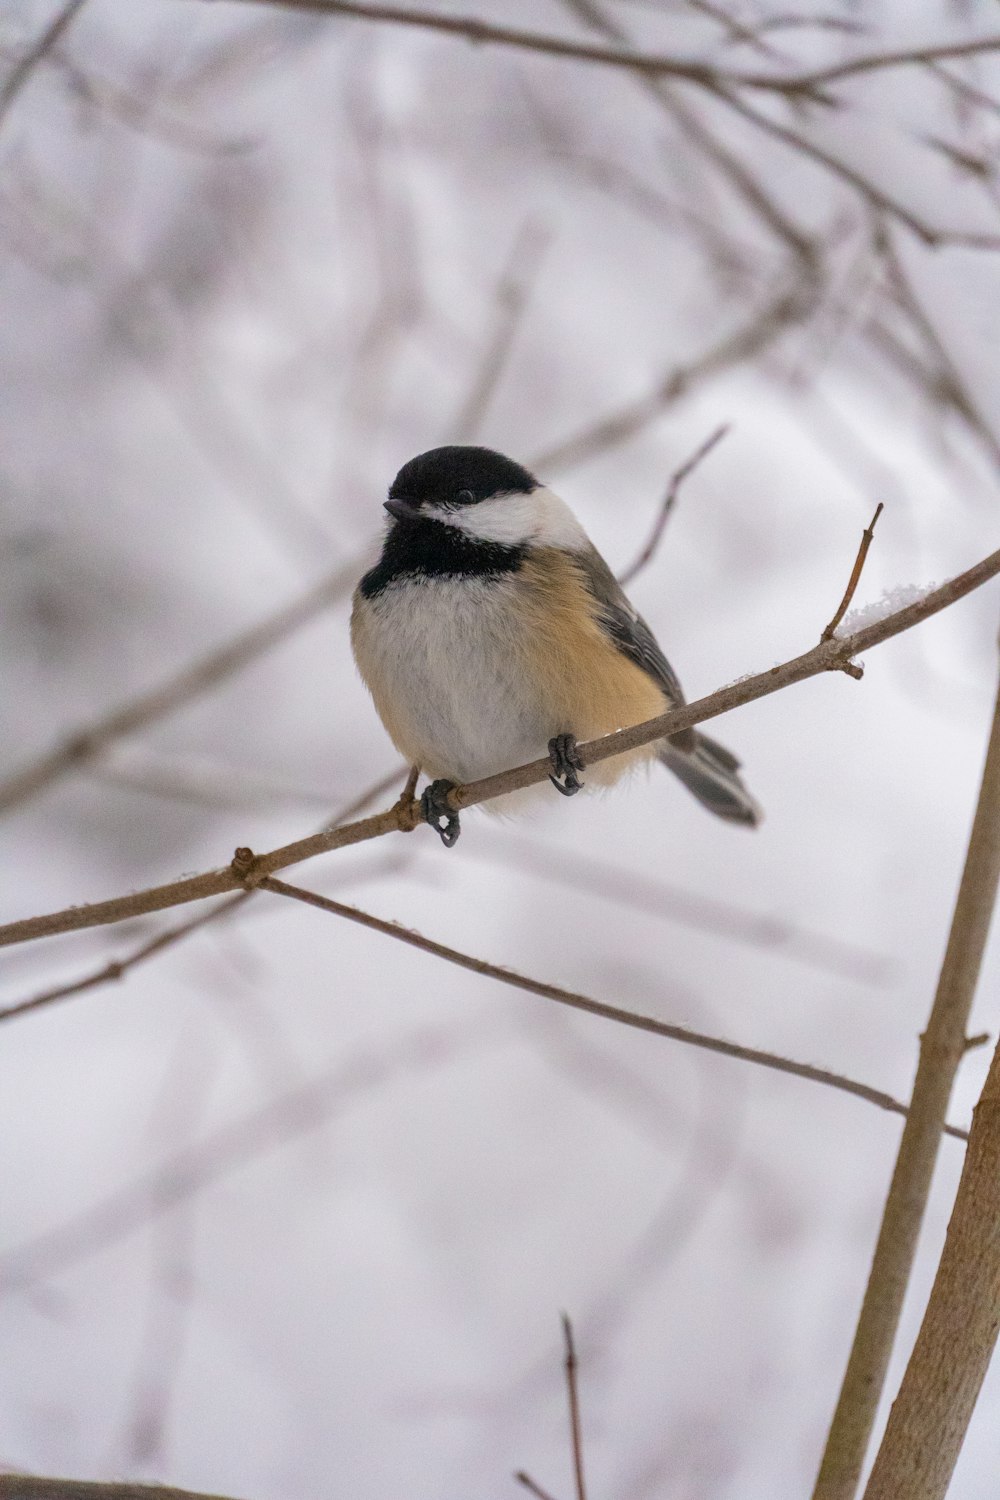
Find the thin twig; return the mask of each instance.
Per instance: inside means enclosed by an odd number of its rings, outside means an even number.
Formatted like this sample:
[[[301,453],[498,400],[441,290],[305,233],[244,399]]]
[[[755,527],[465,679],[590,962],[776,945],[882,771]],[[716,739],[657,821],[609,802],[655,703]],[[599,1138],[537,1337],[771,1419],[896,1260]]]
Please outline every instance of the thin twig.
[[[816,96],[826,83],[868,72],[959,58],[1000,51],[1000,35],[995,34],[959,42],[942,42],[918,48],[868,53],[831,67],[788,75],[720,69],[667,54],[652,54],[594,46],[554,36],[491,24],[476,17],[447,15],[407,6],[374,5],[358,0],[244,0],[251,3],[330,15],[340,14],[370,21],[422,28],[461,37],[479,45],[494,44],[589,63],[703,83],[717,79],[729,85],[788,95]]]
[[[269,876],[259,882],[259,887],[352,921],[468,971],[580,1011],[737,1060],[744,1061],[839,1090],[894,1114],[905,1114],[906,1107],[890,1095],[833,1072],[758,1049],[750,1048],[592,999],[588,996],[531,978],[437,942],[405,926]],[[967,1139],[967,1133],[958,1127],[948,1127],[948,1133],[959,1139]]]
[[[409,6],[367,4],[362,0],[246,0],[246,3],[261,4],[327,16],[342,15],[371,22],[418,28],[458,37],[479,45],[494,45],[618,69],[698,81],[717,76],[734,85],[765,76],[716,70],[693,59],[685,59],[669,54],[650,54],[619,47],[603,47],[524,29],[494,24],[471,16],[449,15]],[[805,86],[799,92],[810,92]]]
[[[60,985],[0,1010],[0,1023],[32,1012],[73,996],[123,979],[129,971],[205,926],[229,914],[253,897],[253,890],[242,890],[195,917],[162,932],[121,958],[112,960],[81,978]],[[376,783],[338,812],[326,827],[333,828],[362,811],[370,802],[381,796],[397,783],[399,772],[394,771]],[[418,773],[411,772],[402,795],[411,802]]]
[[[565,469],[583,463],[613,447],[624,444],[711,377],[758,354],[771,345],[785,329],[807,318],[817,301],[815,278],[801,276],[790,285],[783,284],[779,292],[746,320],[687,363],[671,366],[646,393],[620,406],[562,440],[552,444],[530,458],[529,467],[536,472]]]
[[[853,600],[873,538],[875,525],[884,508],[883,502],[879,502],[870,524],[864,531],[849,581],[842,600],[830,622],[823,631],[820,638],[821,642],[832,638]]]
[[[741,117],[801,155],[807,157],[853,189],[875,212],[893,219],[901,224],[926,246],[959,245],[969,249],[996,250],[1000,247],[1000,234],[987,231],[963,230],[945,227],[927,221],[853,166],[800,132],[784,124],[766,111],[754,107],[730,88],[719,82],[709,82],[704,85],[721,102]]]
[[[16,1473],[0,1474],[0,1500],[228,1500],[226,1497],[182,1490],[167,1486],[111,1482],[88,1482],[32,1476]]]
[[[52,988],[0,1010],[0,1023],[50,1006],[60,1001],[120,980],[131,970],[244,903],[252,896],[253,892],[244,890],[232,896],[186,921],[163,931],[120,958],[111,960],[87,975]]]
[[[515,340],[546,250],[551,240],[551,232],[536,218],[529,217],[521,227],[500,277],[494,294],[494,321],[486,347],[470,386],[450,427],[448,442],[468,443],[476,441],[483,419],[507,367]]]
[[[656,741],[828,671],[840,671],[859,654],[903,632],[958,601],[1000,573],[1000,549],[915,602],[847,636],[820,643],[799,656],[658,717],[578,746],[584,765],[593,764]],[[397,805],[374,816],[298,840],[252,858],[250,867],[241,859],[214,870],[103,902],[72,907],[0,926],[0,947],[100,925],[222,894],[314,856],[416,826],[415,810]],[[455,789],[448,797],[455,812],[547,780],[552,767],[547,756]]]
[[[54,48],[87,0],[67,0],[33,45],[20,57],[0,90],[0,126],[38,65]]]
[[[350,589],[358,574],[357,562],[338,566],[302,595],[145,692],[70,733],[51,750],[0,783],[0,814],[92,760],[112,742],[156,722],[277,646]]]
[[[536,1500],[554,1500],[553,1496],[539,1485],[522,1469],[513,1474],[514,1479],[536,1497]]]
[[[945,1115],[957,1070],[964,1054],[966,1030],[1000,878],[1000,683],[998,688],[983,777],[947,945],[928,1023],[921,1036],[916,1077],[851,1352],[814,1491],[814,1500],[854,1500],[885,1379],[927,1201]],[[924,1463],[936,1438],[925,1432],[919,1450]],[[890,1491],[913,1500],[918,1491],[905,1486]],[[955,1336],[965,1336],[959,1324]],[[887,1498],[889,1489],[875,1492]]]
[[[660,543],[667,523],[676,504],[680,488],[691,473],[730,430],[731,424],[725,423],[717,428],[679,468],[675,470],[669,481],[666,494],[646,543],[635,560],[617,578],[623,586],[632,581],[652,559]]]
[[[582,1432],[577,1377],[578,1366],[571,1321],[567,1313],[562,1313],[562,1319],[565,1347],[565,1369],[570,1419],[571,1439],[576,1495],[576,1500],[587,1500],[584,1478]]]

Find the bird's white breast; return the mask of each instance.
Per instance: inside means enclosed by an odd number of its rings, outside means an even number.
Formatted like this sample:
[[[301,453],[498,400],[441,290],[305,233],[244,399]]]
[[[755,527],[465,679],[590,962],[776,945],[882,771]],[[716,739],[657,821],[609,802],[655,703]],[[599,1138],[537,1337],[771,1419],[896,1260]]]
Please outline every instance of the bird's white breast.
[[[532,649],[539,650],[519,620],[517,575],[496,578],[402,578],[371,599],[356,597],[353,630],[356,657],[382,718],[401,752],[430,775],[467,783],[545,754],[549,738],[562,727],[554,723],[542,684],[537,687],[531,669]]]

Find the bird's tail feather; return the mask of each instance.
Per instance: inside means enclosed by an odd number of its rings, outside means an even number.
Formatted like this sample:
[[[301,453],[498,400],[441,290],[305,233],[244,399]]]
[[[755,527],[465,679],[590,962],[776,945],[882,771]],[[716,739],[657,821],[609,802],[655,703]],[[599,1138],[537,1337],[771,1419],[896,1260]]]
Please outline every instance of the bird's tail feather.
[[[667,741],[659,751],[659,758],[703,805],[718,816],[729,821],[755,826],[763,819],[762,809],[749,792],[738,773],[740,762],[732,753],[706,735],[695,731],[691,748],[682,749]]]

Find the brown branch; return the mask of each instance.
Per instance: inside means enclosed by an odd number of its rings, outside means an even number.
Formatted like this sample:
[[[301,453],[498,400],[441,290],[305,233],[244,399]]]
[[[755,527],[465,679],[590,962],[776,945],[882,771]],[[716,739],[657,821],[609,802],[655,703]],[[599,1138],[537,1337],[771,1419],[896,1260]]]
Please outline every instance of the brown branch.
[[[750,105],[723,82],[707,81],[704,86],[720,101],[741,117],[797,152],[807,157],[852,188],[875,212],[897,220],[926,246],[959,245],[971,249],[995,250],[1000,248],[1000,234],[983,231],[967,231],[938,226],[927,221],[851,165],[802,134]]]
[[[905,1114],[906,1107],[890,1095],[833,1072],[758,1049],[748,1047],[601,1002],[581,994],[531,978],[434,941],[405,926],[272,877],[261,879],[260,887],[361,925],[468,971],[572,1008],[671,1040],[830,1087],[865,1101],[891,1113]],[[958,1127],[948,1127],[948,1133],[959,1139],[967,1139],[967,1133]]]
[[[495,290],[493,326],[485,350],[470,386],[451,424],[448,441],[454,443],[475,442],[485,414],[504,374],[545,253],[551,240],[551,232],[539,220],[529,217],[520,228]]]
[[[667,523],[676,504],[679,492],[685,480],[730,430],[731,424],[726,423],[719,426],[673,474],[669,481],[667,491],[647,541],[637,557],[617,578],[623,586],[632,581],[651,561],[660,543]]]
[[[376,5],[359,0],[244,0],[244,3],[262,4],[317,14],[344,15],[373,22],[416,27],[456,36],[480,45],[497,45],[657,76],[670,76],[701,84],[717,81],[733,86],[788,95],[824,98],[821,91],[824,84],[867,72],[916,64],[920,65],[1000,51],[1000,36],[996,34],[959,42],[945,42],[918,48],[868,53],[831,67],[789,75],[721,69],[667,54],[652,54],[592,45],[550,35],[490,23],[476,17],[445,15],[410,6]]]
[[[0,1500],[228,1500],[226,1497],[182,1490],[167,1486],[111,1482],[87,1482],[64,1479],[44,1478],[15,1473],[0,1474]]]
[[[0,1023],[47,1007],[62,1000],[123,979],[129,971],[244,903],[252,896],[253,892],[244,890],[186,921],[163,931],[120,958],[111,960],[83,977],[46,990],[25,1000],[17,1002],[0,1010]]]
[[[873,1427],[915,1253],[952,1086],[965,1049],[966,1030],[1000,878],[1000,684],[997,695],[983,777],[947,945],[929,1019],[920,1041],[919,1058],[907,1120],[903,1131],[855,1336],[814,1492],[814,1500],[853,1500]],[[922,1434],[919,1455],[927,1462],[934,1439],[929,1431]],[[890,1491],[914,1500],[918,1494],[933,1493],[904,1486]],[[964,1329],[956,1324],[952,1336],[964,1339]]]
[[[846,590],[840,604],[831,620],[822,632],[820,642],[832,639],[851,603],[855,594],[873,538],[875,526],[884,508],[883,502],[879,502],[874,515],[868,527],[863,533],[862,538]]]
[[[828,671],[840,671],[857,655],[915,626],[958,601],[1000,573],[1000,549],[915,602],[847,636],[823,642],[783,664],[723,688],[705,698],[671,710],[664,715],[579,746],[583,764],[593,764],[656,741]],[[0,928],[0,947],[96,926],[222,894],[314,856],[416,826],[414,809],[397,805],[373,816],[324,833],[311,835],[252,858],[250,868],[238,863],[118,898],[12,922]],[[449,796],[455,810],[473,806],[504,794],[546,782],[552,767],[548,758],[539,759],[455,789]]]
[[[865,1491],[865,1500],[890,1500],[904,1494],[907,1500],[943,1500],[997,1342],[1000,1287],[1000,1051],[998,1047],[974,1113],[968,1147],[943,1250],[923,1321]]]
[[[539,1500],[554,1500],[553,1496],[539,1485],[523,1469],[514,1473],[514,1479]]]
[[[213,649],[161,683],[71,733],[42,757],[0,782],[0,814],[94,759],[112,742],[156,722],[280,644],[352,586],[358,572],[357,562],[342,564],[300,596],[218,648]]]
[[[572,1325],[568,1314],[562,1313],[562,1321],[565,1345],[565,1368],[570,1418],[571,1444],[576,1495],[576,1500],[587,1500],[583,1466],[583,1455],[582,1432],[577,1377],[578,1365],[573,1336]]]
[[[0,126],[38,65],[51,52],[84,5],[87,0],[66,0],[49,25],[19,59],[0,90]]]
[[[894,69],[915,64],[923,65],[1000,51],[1000,33],[964,41],[937,43],[922,47],[868,53],[841,63],[780,78],[774,85],[782,92],[791,93],[823,87],[827,84],[868,72]]]
[[[711,377],[758,354],[770,347],[785,329],[807,318],[815,306],[817,291],[813,274],[794,278],[790,287],[783,282],[781,290],[744,322],[687,363],[671,367],[650,390],[531,457],[529,467],[535,471],[562,469],[579,464],[627,441]]]
[[[203,927],[229,914],[252,898],[254,891],[244,889],[197,916],[162,932],[119,959],[112,960],[81,978],[60,985],[0,1010],[0,1023],[24,1015],[87,991],[121,980],[132,969]],[[352,817],[398,782],[399,772],[394,770],[341,810],[326,826],[332,828]],[[411,772],[401,799],[412,803],[418,773]]]
[[[692,140],[742,201],[790,250],[807,278],[815,279],[817,267],[817,245],[787,215],[775,199],[765,191],[757,177],[736,154],[705,126],[694,109],[681,100],[678,90],[666,79],[643,74],[637,80],[686,140]],[[586,24],[620,47],[629,46],[628,32],[592,0],[564,0],[572,13]]]
[[[495,45],[624,70],[696,81],[720,76],[735,84],[747,81],[743,75],[718,72],[704,64],[666,54],[647,54],[616,47],[603,47],[518,28],[493,24],[475,17],[447,15],[408,6],[367,4],[362,0],[245,0],[245,4],[261,4],[322,15],[343,15],[371,22],[414,27],[458,37],[479,45]]]

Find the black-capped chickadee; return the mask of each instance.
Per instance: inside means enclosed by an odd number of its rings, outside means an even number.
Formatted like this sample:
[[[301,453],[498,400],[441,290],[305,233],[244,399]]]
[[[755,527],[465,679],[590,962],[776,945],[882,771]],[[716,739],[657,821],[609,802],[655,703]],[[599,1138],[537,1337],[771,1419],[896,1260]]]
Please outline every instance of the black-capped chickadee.
[[[434,779],[422,797],[423,815],[450,847],[459,835],[458,817],[444,799],[455,784],[473,781],[549,754],[554,785],[568,796],[581,787],[576,744],[657,716],[685,701],[679,683],[651,632],[566,504],[515,461],[483,447],[447,445],[417,456],[399,470],[384,505],[391,517],[379,561],[362,579],[354,595],[351,632],[356,662],[390,738],[408,761]],[[729,821],[754,826],[762,814],[738,775],[738,759],[712,739],[690,728],[668,739],[588,767],[587,782],[604,786],[618,779],[630,764],[657,756],[710,811]],[[526,796],[515,792],[499,804]]]

